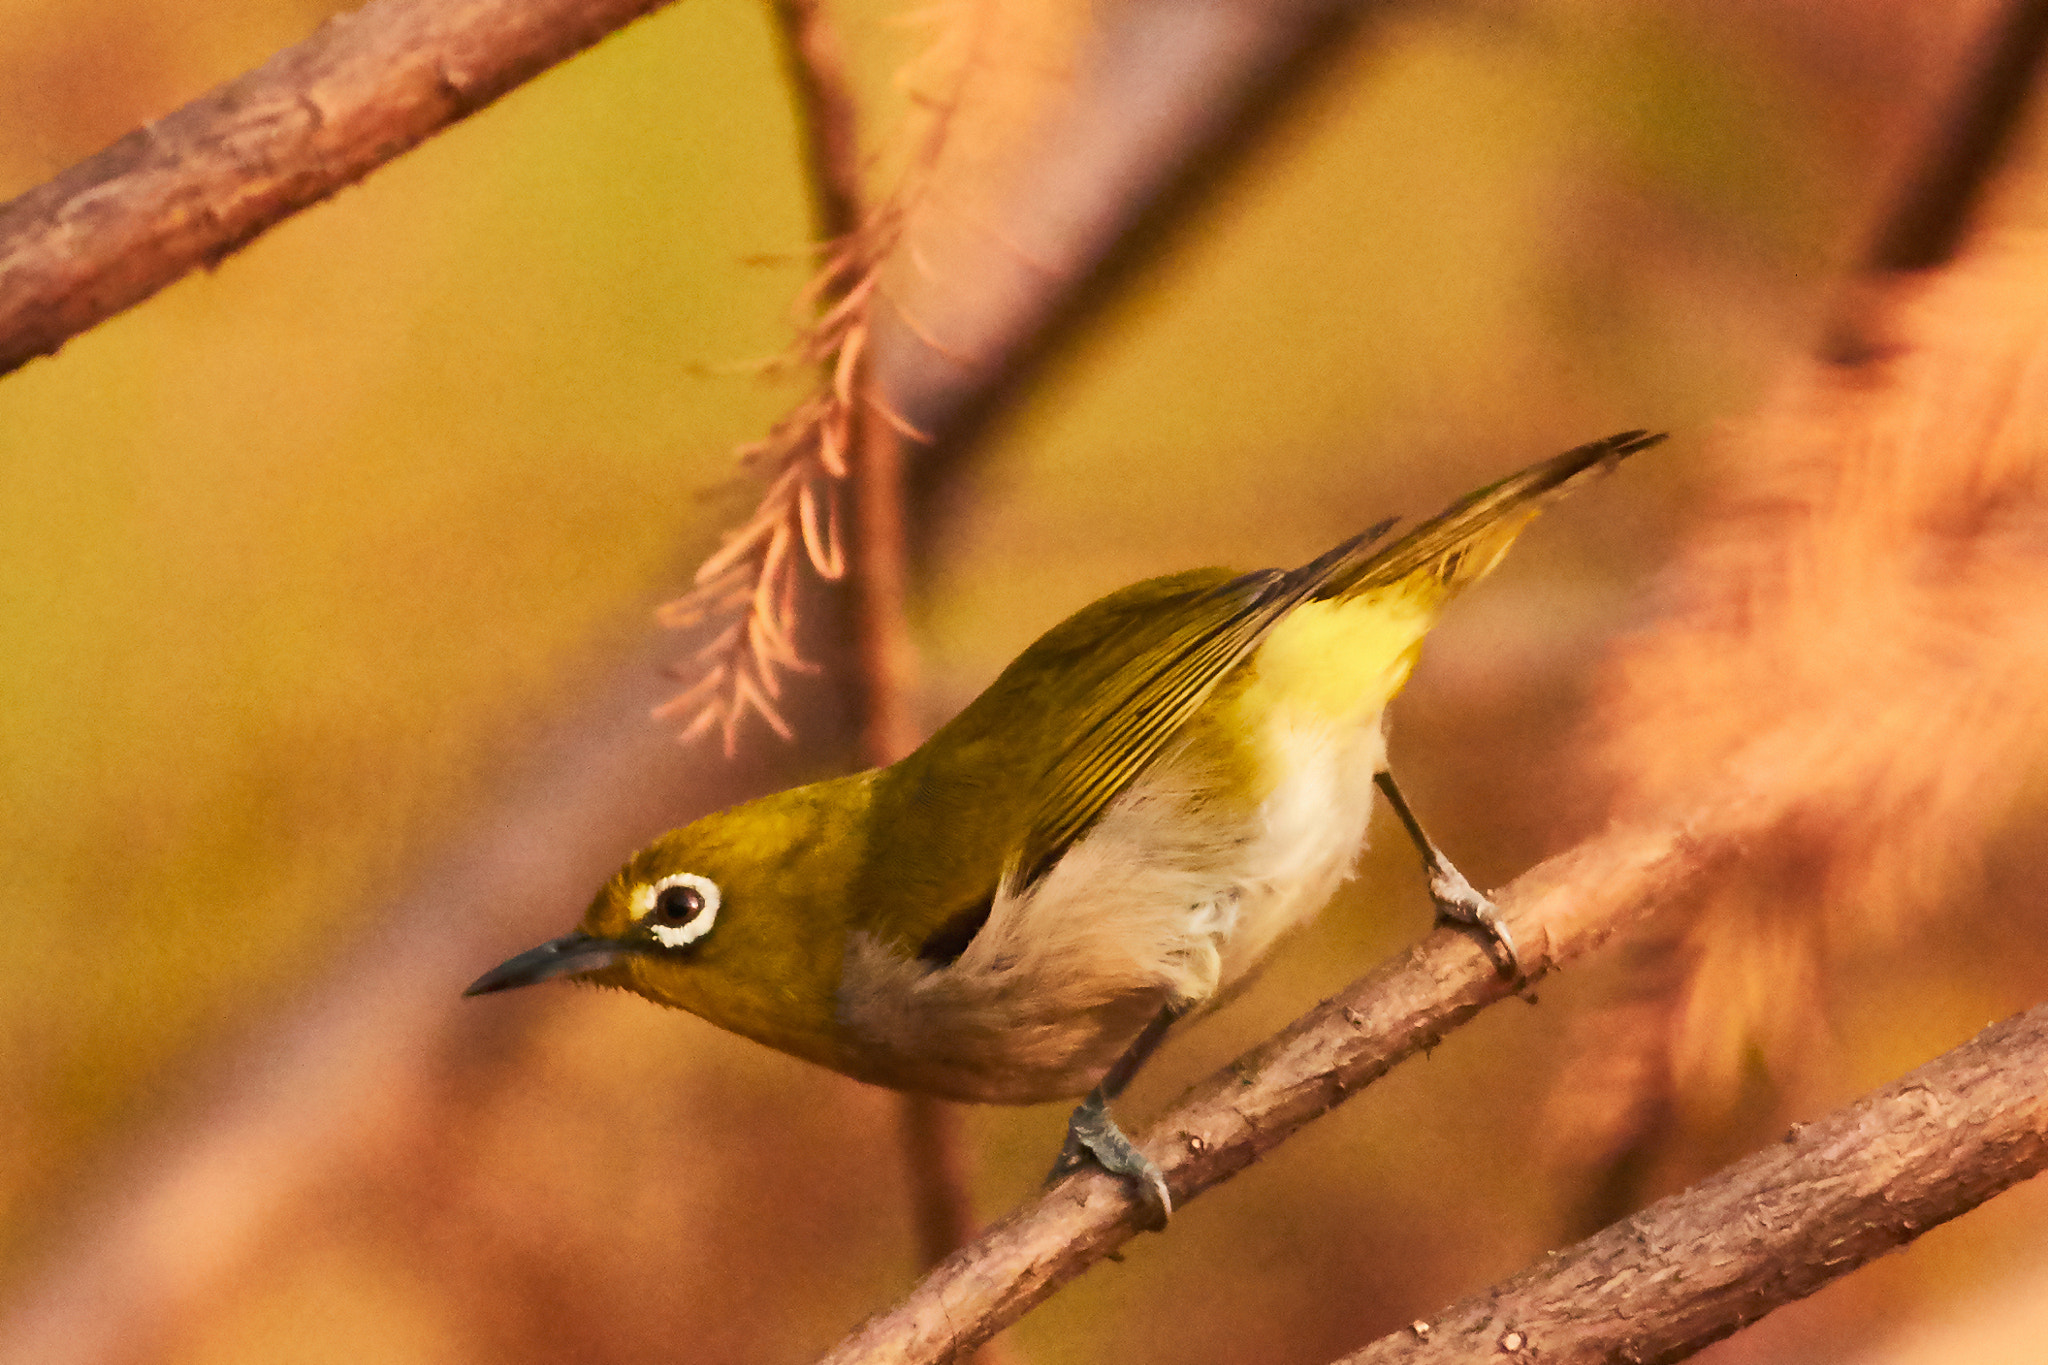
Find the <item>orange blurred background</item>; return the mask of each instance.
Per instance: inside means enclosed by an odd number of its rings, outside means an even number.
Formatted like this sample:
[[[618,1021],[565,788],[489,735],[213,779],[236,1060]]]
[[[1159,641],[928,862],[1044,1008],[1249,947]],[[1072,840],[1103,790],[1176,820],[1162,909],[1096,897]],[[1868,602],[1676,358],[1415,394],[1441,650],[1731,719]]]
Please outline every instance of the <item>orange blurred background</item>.
[[[0,1032],[0,1343],[98,1252],[144,1184],[241,1094],[295,1095],[293,1068],[398,956],[433,953],[434,924],[394,922],[459,848],[523,809],[540,844],[565,719],[607,705],[684,797],[716,750],[674,748],[643,714],[664,693],[651,615],[749,505],[730,456],[802,391],[730,368],[788,344],[809,218],[788,104],[763,5],[686,0],[602,44],[336,197],[0,384],[0,853],[10,945]],[[1653,616],[1652,582],[1719,470],[1699,453],[1802,356],[1987,7],[1553,1],[1400,9],[1343,60],[998,425],[936,527],[914,604],[924,718],[936,725],[1047,625],[1114,586],[1202,563],[1296,564],[1389,512],[1417,514],[1531,459],[1626,426],[1672,429],[1678,439],[1544,517],[1504,569],[1443,624],[1395,716],[1394,762],[1436,837],[1478,883],[1496,885],[1597,827],[1607,795],[1581,728],[1609,643]],[[107,1338],[55,1357],[181,1361],[807,1360],[908,1284],[915,1267],[890,1097],[621,996],[558,989],[458,1002],[472,976],[531,940],[520,923],[493,954],[445,963],[446,998],[366,1057],[436,1059],[373,1104],[300,1114],[337,1153],[283,1205],[228,1216],[203,1184],[149,1235],[211,1267],[164,1315],[123,1317],[121,1274],[97,1275]],[[1582,1234],[1606,1174],[1551,1121],[1586,1023],[1625,986],[1629,955],[1618,951],[1471,1025],[1040,1309],[1010,1335],[1024,1360],[1324,1362]],[[2047,963],[2024,815],[2041,807],[2040,782],[1989,859],[2004,915],[1956,905],[1826,982],[1830,1035],[1799,1061],[1745,1054],[1739,1088],[1684,1104],[1641,1192],[1663,1194],[2037,999]],[[305,35],[327,7],[125,0],[0,0],[0,195],[13,195]],[[1710,1359],[1841,1361],[1959,1358],[1953,1317],[2028,1342],[2042,1279],[2041,1192],[2025,1187],[1709,1352]],[[1168,1046],[1126,1106],[1140,1116],[1424,929],[1428,906],[1409,849],[1394,836],[1247,997]],[[992,1215],[1028,1196],[1058,1145],[1063,1107],[970,1114],[978,1204]],[[837,8],[878,148],[905,100],[892,81],[927,37],[865,0]],[[663,821],[590,833],[588,885]],[[2022,221],[2039,202],[2031,152],[1998,211]],[[815,772],[839,757],[800,749],[765,761]],[[2034,1360],[1985,1341],[1970,1360]]]

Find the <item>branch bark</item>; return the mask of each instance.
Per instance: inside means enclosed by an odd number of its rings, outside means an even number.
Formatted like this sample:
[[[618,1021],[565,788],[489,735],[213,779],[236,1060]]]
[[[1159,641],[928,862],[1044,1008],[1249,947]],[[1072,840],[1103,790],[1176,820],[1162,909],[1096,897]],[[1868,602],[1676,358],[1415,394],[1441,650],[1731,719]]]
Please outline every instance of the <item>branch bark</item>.
[[[1406,1058],[1428,1048],[1487,1005],[1514,994],[1476,939],[1456,930],[1437,930],[1404,955],[1378,968],[1197,1087],[1151,1128],[1139,1145],[1164,1171],[1177,1207],[1238,1172]],[[821,1363],[956,1361],[1136,1234],[1142,1215],[1122,1181],[1093,1170],[1073,1175],[991,1227],[980,1239],[943,1263],[899,1305],[870,1319]],[[1701,840],[1689,819],[1652,826],[1619,826],[1525,874],[1497,897],[1535,981],[1652,911],[1680,898],[1701,872],[1739,845],[1726,818],[1745,809],[1731,802],[1706,808],[1723,813],[1714,841]]]
[[[131,132],[108,148],[0,208],[0,374],[57,350],[67,339],[132,306],[195,268],[213,266],[287,216],[327,198],[432,135],[670,0],[374,0],[357,12],[328,20],[311,37],[163,119]]]
[[[1970,1209],[2048,1166],[2048,1004],[1989,1027],[1975,1039],[1817,1122],[1794,1127],[1781,1143],[1615,1225],[1481,1294],[1344,1358],[1340,1365],[1537,1359],[1551,1365],[1676,1361]]]

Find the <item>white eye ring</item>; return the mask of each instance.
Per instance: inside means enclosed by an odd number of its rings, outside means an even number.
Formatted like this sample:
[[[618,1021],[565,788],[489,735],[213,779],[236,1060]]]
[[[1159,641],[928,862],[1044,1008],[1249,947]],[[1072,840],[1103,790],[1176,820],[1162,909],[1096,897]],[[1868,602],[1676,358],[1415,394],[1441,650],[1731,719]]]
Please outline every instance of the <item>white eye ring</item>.
[[[710,879],[693,873],[677,873],[637,888],[633,898],[633,919],[642,921],[652,912],[663,892],[675,886],[685,886],[697,892],[702,901],[702,907],[691,919],[680,925],[653,924],[648,927],[654,938],[666,947],[681,948],[701,939],[714,927],[721,902],[721,894],[717,884]]]

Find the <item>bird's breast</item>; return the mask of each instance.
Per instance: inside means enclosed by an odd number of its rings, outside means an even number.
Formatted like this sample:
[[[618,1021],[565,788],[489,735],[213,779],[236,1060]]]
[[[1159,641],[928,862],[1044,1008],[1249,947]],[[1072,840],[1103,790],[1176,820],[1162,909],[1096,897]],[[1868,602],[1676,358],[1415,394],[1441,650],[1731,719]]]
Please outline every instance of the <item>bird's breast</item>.
[[[1134,782],[1036,885],[999,891],[986,923],[954,961],[941,965],[907,959],[880,942],[857,934],[850,944],[839,999],[841,1021],[858,1057],[849,1069],[886,1084],[976,1100],[1032,1102],[1085,1092],[1162,1006],[1198,1009],[1244,978],[1288,930],[1312,917],[1348,875],[1362,846],[1384,748],[1377,706],[1333,720],[1322,708],[1286,698],[1245,727],[1221,712],[1197,726],[1189,741]],[[1220,725],[1234,737],[1224,742],[1206,732]]]

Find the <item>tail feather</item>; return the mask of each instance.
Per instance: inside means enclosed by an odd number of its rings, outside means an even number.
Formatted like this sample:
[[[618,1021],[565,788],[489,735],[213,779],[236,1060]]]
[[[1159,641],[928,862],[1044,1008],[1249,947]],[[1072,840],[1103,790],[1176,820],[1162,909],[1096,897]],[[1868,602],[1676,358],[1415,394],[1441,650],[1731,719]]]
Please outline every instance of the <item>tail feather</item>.
[[[1530,519],[1582,478],[1667,439],[1665,434],[1631,430],[1581,446],[1516,473],[1470,495],[1384,548],[1357,543],[1335,563],[1320,563],[1319,582],[1311,597],[1346,599],[1372,592],[1426,572],[1446,594],[1481,578],[1492,569]]]

